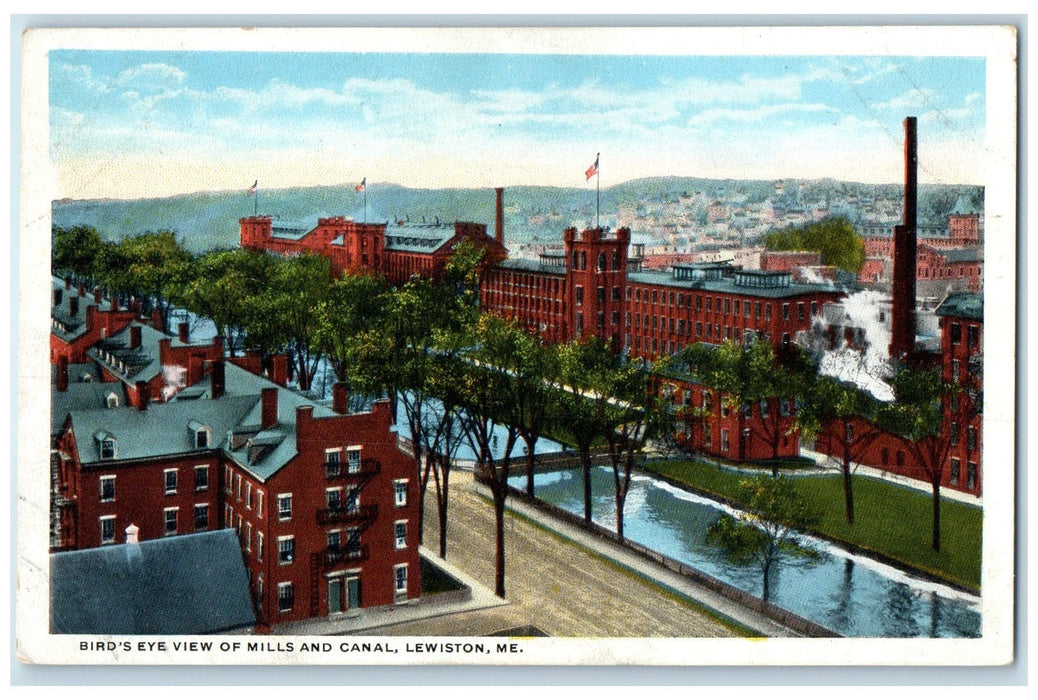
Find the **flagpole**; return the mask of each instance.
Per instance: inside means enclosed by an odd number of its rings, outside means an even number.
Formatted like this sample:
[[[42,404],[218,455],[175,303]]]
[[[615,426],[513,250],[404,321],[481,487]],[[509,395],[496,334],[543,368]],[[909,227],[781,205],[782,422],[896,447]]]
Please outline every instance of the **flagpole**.
[[[367,194],[366,179],[366,175],[363,181],[364,183],[364,223],[367,224]]]
[[[596,155],[596,228],[601,228],[600,225],[600,153]]]
[[[258,186],[254,193],[254,217],[258,216]]]

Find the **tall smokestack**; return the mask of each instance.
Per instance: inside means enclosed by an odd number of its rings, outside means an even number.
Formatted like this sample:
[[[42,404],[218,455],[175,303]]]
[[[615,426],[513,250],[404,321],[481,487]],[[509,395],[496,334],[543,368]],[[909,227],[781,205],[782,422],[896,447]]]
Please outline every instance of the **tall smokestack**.
[[[504,245],[504,228],[503,205],[503,197],[504,187],[495,188],[496,196],[495,240],[502,245]]]
[[[915,333],[917,231],[917,138],[915,117],[907,117],[904,121],[905,137],[905,178],[903,224],[895,227],[894,236],[894,261],[892,293],[892,332],[889,352],[894,361],[914,353]]]

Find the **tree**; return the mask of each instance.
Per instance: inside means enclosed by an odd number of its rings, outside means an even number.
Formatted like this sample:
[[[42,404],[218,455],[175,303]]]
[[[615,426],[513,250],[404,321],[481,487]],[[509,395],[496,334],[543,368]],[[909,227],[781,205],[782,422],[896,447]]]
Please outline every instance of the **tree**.
[[[883,432],[873,424],[881,405],[872,395],[853,385],[828,376],[817,376],[806,395],[803,404],[796,417],[796,429],[805,434],[824,432],[834,442],[839,445],[845,506],[845,518],[849,525],[854,523],[854,511],[851,466],[852,462],[858,461],[865,451]]]
[[[285,350],[289,355],[290,367],[294,368],[300,390],[308,392],[323,353],[316,341],[320,318],[318,311],[327,297],[330,284],[330,268],[328,260],[321,256],[306,254],[295,257],[275,257],[268,286],[264,293],[244,299],[247,340],[269,353]]]
[[[783,251],[816,251],[821,253],[821,261],[823,265],[831,265],[856,274],[865,261],[864,242],[848,220],[842,217],[836,217],[800,226],[794,226],[769,233],[765,237],[766,250]]]
[[[172,307],[171,298],[189,274],[191,256],[170,231],[162,231],[126,238],[117,244],[114,256],[108,258],[108,273],[111,279],[117,280],[117,286],[136,293],[145,300],[152,302],[159,311],[164,332],[169,332]],[[112,269],[116,264],[121,269]]]
[[[584,489],[584,518],[586,525],[592,522],[591,450],[595,443],[604,439],[608,426],[609,389],[604,380],[609,370],[615,366],[618,356],[610,350],[602,340],[593,337],[582,341],[574,341],[559,347],[559,375],[556,393],[559,403],[557,417],[559,429],[568,433],[576,444],[581,463]]]
[[[513,371],[525,374],[531,338],[511,322],[489,314],[483,314],[473,330],[471,346],[473,350],[468,356],[459,394],[464,408],[463,423],[466,436],[477,457],[477,475],[490,487],[495,513],[495,594],[501,597],[505,596],[504,510],[507,497],[512,452],[519,437],[515,404],[511,392],[518,383]],[[500,448],[497,428],[503,430],[505,436],[503,452]]]
[[[91,281],[95,278],[97,257],[104,244],[102,237],[94,227],[80,225],[70,228],[52,227],[52,272],[56,274],[67,273],[78,281]]]
[[[235,348],[244,342],[248,304],[242,302],[265,294],[269,288],[274,266],[274,259],[271,255],[244,249],[209,252],[191,261],[187,273],[175,290],[171,300],[198,315],[212,320],[220,336],[225,337],[232,357],[235,353]]]
[[[772,454],[772,474],[777,475],[779,454],[783,439],[794,430],[793,405],[804,395],[814,373],[814,368],[806,357],[793,345],[777,355],[768,341],[758,338],[750,345],[742,345],[730,340],[718,347],[696,344],[687,348],[684,353],[698,379],[722,394],[722,400],[727,407],[742,411],[742,433],[769,446]],[[759,420],[751,420],[756,405]]]
[[[797,540],[797,532],[816,523],[819,517],[796,488],[792,480],[786,477],[759,476],[739,483],[739,497],[746,511],[737,518],[723,514],[708,529],[707,540],[718,545],[733,562],[745,565],[755,565],[762,573],[762,600],[769,602],[772,576],[776,565],[783,562],[789,564],[812,562],[818,558],[818,553],[799,544]]]
[[[949,426],[954,422],[960,424],[969,416],[966,410],[967,402],[959,400],[962,387],[942,381],[940,368],[924,369],[904,366],[897,370],[891,383],[895,398],[877,413],[877,423],[883,429],[899,438],[910,456],[924,474],[932,489],[932,550],[940,552],[940,488],[944,467],[948,460],[952,438]]]
[[[381,332],[390,303],[389,289],[383,276],[367,274],[353,274],[344,276],[332,283],[327,295],[318,308],[318,321],[315,331],[315,341],[326,354],[338,381],[348,381],[350,377],[350,366],[357,347],[357,341],[364,338],[368,331]]]

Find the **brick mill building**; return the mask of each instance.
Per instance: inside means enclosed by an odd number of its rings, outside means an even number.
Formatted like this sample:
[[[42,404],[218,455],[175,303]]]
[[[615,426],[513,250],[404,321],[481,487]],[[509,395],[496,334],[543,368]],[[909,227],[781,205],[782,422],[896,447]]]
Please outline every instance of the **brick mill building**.
[[[368,412],[348,413],[346,388],[337,384],[329,407],[254,373],[255,358],[225,358],[220,338],[200,345],[169,337],[138,321],[134,321],[85,350],[86,362],[71,364],[58,354],[54,374],[54,439],[53,551],[66,551],[125,543],[130,529],[143,541],[231,528],[237,533],[250,583],[259,631],[288,622],[413,601],[420,595],[417,519],[418,509],[414,459],[398,448],[388,402],[375,402]]]

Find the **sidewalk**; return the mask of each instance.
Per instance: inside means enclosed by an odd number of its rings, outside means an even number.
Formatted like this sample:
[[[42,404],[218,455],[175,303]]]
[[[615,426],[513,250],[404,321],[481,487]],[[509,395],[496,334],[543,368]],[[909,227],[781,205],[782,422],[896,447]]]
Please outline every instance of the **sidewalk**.
[[[870,477],[927,494],[932,495],[932,488],[929,483],[895,474],[878,468],[852,462],[851,467],[852,474]],[[839,460],[819,452],[801,448],[801,455],[814,460],[819,467],[829,472],[842,472]],[[978,507],[983,507],[983,499],[951,488],[941,488],[940,492],[941,498],[951,500]]]

